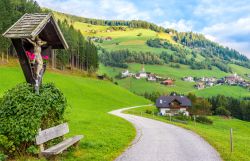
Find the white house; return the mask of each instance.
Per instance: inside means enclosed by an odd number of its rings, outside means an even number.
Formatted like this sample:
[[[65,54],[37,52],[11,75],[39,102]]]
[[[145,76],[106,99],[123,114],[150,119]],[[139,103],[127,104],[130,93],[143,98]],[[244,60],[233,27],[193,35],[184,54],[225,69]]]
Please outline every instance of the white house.
[[[128,71],[130,70],[126,70],[121,73],[123,78],[128,77],[132,74]]]
[[[186,77],[185,78],[184,76],[183,81],[194,82],[194,78],[190,76]]]
[[[188,116],[189,115],[188,108],[191,107],[191,102],[187,97],[183,96],[160,96],[156,101],[156,106],[159,110],[161,115],[175,115],[181,113]]]
[[[138,72],[135,76],[136,79],[147,78],[148,76],[146,72],[145,71],[144,65],[142,65],[142,69],[139,73]]]
[[[149,74],[147,80],[150,81],[157,81],[157,79],[155,75],[150,74],[150,76]]]

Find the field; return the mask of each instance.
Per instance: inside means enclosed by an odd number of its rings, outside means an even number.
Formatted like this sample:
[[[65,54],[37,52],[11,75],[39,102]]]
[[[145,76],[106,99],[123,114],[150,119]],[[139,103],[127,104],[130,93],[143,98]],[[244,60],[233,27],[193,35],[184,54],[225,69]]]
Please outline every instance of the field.
[[[229,65],[235,73],[242,75],[242,77],[244,77],[246,79],[250,80],[250,78],[245,75],[246,74],[250,75],[250,69],[245,68],[234,64],[231,64]]]
[[[109,41],[105,40],[104,39],[103,43],[97,43],[95,44],[101,46],[109,51],[114,50],[118,50],[129,49],[130,51],[145,52],[151,52],[156,54],[160,54],[163,51],[167,51],[172,54],[172,51],[167,49],[159,48],[155,48],[149,47],[146,43],[147,40],[150,39],[158,38],[165,39],[173,43],[175,43],[172,39],[170,34],[164,33],[160,33],[147,29],[131,28],[124,26],[122,27],[126,28],[126,31],[121,30],[113,31],[109,29],[109,26],[94,25],[81,22],[77,21],[73,21],[67,16],[63,14],[56,12],[54,12],[56,18],[62,20],[67,19],[68,23],[72,24],[74,28],[78,30],[86,37],[101,37],[103,38],[110,37],[113,39]],[[201,56],[199,55],[196,57],[200,58]]]
[[[243,97],[250,96],[250,92],[242,87],[234,86],[216,86],[208,88],[202,90],[198,90],[194,88],[195,82],[186,82],[181,80],[181,78],[186,76],[201,77],[214,77],[221,78],[230,74],[220,71],[218,68],[214,67],[213,70],[191,70],[188,66],[180,65],[180,68],[174,68],[167,65],[144,65],[146,71],[149,72],[155,73],[161,76],[165,77],[169,77],[175,80],[175,86],[165,86],[155,82],[149,82],[144,79],[139,80],[133,79],[135,78],[115,79],[115,80],[119,85],[135,93],[141,94],[147,92],[158,91],[162,93],[168,93],[175,92],[184,94],[193,93],[199,96],[209,97],[214,95],[223,94],[227,96],[239,97]],[[124,69],[118,68],[109,67],[102,65],[100,65],[99,73],[102,74],[106,73],[108,75],[113,78],[120,73]],[[129,64],[129,71],[134,72],[140,72],[142,65],[140,64]]]
[[[215,147],[225,161],[250,161],[250,139],[249,135],[250,131],[250,122],[243,121],[236,119],[226,119],[219,117],[215,116],[209,117],[214,121],[213,125],[206,125],[189,121],[188,124],[184,124],[173,122],[168,121],[168,118],[161,116],[154,116],[151,114],[147,114],[144,112],[148,109],[149,110],[154,111],[157,109],[154,106],[150,107],[143,107],[129,110],[124,112],[141,116],[146,117],[154,119],[168,123],[174,124],[193,131],[200,135],[206,140],[214,147]],[[233,128],[233,140],[234,150],[231,154],[230,150],[229,133],[230,128]]]
[[[231,86],[224,85],[220,86],[215,86],[210,88],[202,89],[204,90],[199,90],[195,92],[194,93],[199,96],[208,97],[215,96],[219,94],[222,94],[226,96],[230,96],[238,98],[246,97],[250,97],[250,91],[241,87],[237,86]]]
[[[108,41],[103,40],[103,43],[97,43],[95,44],[99,45],[108,50],[117,50],[128,49],[132,51],[137,51],[137,52],[141,51],[146,52],[150,52],[158,54],[162,52],[163,51],[167,51],[171,52],[170,50],[159,48],[152,48],[146,45],[146,41],[151,38],[157,38],[159,34],[154,31],[145,29],[137,29],[129,28],[128,27],[126,31],[118,31],[106,32],[106,31],[108,27],[106,26],[102,26],[92,25],[84,23],[79,22],[75,22],[73,25],[76,29],[80,30],[83,35],[86,36],[94,36],[106,38],[107,37],[112,37],[112,40]],[[88,32],[92,30],[96,30],[98,31],[94,34],[90,32]],[[141,37],[137,35],[141,33]]]
[[[79,143],[79,148],[66,154],[63,158],[63,160],[105,161],[111,161],[121,153],[128,145],[135,135],[135,131],[132,125],[126,121],[120,118],[107,114],[111,110],[124,107],[136,105],[148,104],[149,102],[143,98],[139,97],[120,87],[106,81],[102,81],[90,78],[85,78],[74,76],[64,75],[51,72],[45,73],[45,82],[54,82],[58,88],[62,90],[66,97],[70,105],[67,109],[66,114],[66,118],[69,123],[70,132],[69,136],[80,134],[84,134],[85,138]],[[14,87],[18,83],[24,82],[23,74],[20,68],[14,67],[0,67],[0,97],[2,97],[3,93],[10,88]],[[27,158],[22,159],[27,161]]]

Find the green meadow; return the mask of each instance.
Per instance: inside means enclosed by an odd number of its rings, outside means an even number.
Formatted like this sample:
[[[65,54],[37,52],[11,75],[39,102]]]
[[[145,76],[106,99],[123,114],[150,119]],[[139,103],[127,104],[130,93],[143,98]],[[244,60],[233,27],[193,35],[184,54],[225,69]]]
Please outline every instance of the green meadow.
[[[248,80],[250,80],[250,78],[245,75],[246,74],[250,75],[250,69],[239,66],[234,64],[233,64],[228,65],[232,68],[233,72],[234,72],[240,75],[244,78]]]
[[[55,73],[51,72],[46,72],[44,80],[46,82],[54,82],[59,89],[64,93],[68,101],[69,105],[66,112],[66,117],[70,130],[69,136],[80,134],[85,135],[84,139],[80,142],[79,147],[75,150],[63,154],[63,160],[96,161],[110,161],[116,158],[129,144],[133,139],[135,135],[135,128],[128,122],[115,116],[108,114],[109,111],[120,108],[137,105],[149,104],[149,102],[143,98],[135,95],[124,89],[107,81],[102,81],[91,78],[86,78]],[[23,74],[20,68],[14,67],[0,67],[0,98],[4,93],[4,92],[13,87],[19,83],[24,82]],[[28,159],[24,157],[24,161]]]
[[[212,77],[221,78],[227,75],[230,75],[230,73],[226,73],[222,71],[215,67],[213,67],[213,70],[193,70],[189,68],[189,66],[184,65],[180,65],[180,68],[174,68],[167,65],[144,65],[146,71],[149,72],[155,73],[161,76],[165,77],[169,77],[175,80],[174,86],[166,86],[162,85],[158,82],[149,82],[144,79],[138,80],[134,78],[116,79],[115,80],[119,85],[135,93],[140,94],[147,92],[151,92],[156,91],[167,94],[173,92],[181,93],[184,94],[193,93],[199,96],[207,97],[214,96],[219,94],[223,94],[227,96],[231,96],[239,98],[240,97],[245,97],[250,96],[250,92],[246,89],[238,86],[230,86],[224,85],[220,86],[216,86],[200,90],[194,89],[195,82],[186,82],[181,80],[181,78],[186,76],[199,77]],[[109,76],[114,78],[116,76],[125,69],[111,67],[100,65],[99,71],[100,75],[105,73]],[[135,73],[140,71],[143,65],[139,64],[129,64],[128,70]]]
[[[221,117],[215,116],[210,117],[213,121],[213,125],[208,125],[197,123],[196,124],[192,121],[189,121],[188,124],[183,124],[169,121],[169,118],[162,116],[157,116],[150,114],[145,113],[146,110],[157,111],[155,106],[149,107],[143,107],[132,109],[124,112],[145,117],[153,119],[172,124],[185,128],[189,130],[193,131],[201,136],[213,146],[220,154],[224,161],[250,161],[250,139],[249,135],[250,131],[250,122],[243,121],[236,119],[226,119]],[[230,136],[229,134],[230,128],[233,128],[233,153],[230,152],[230,139],[229,141]]]

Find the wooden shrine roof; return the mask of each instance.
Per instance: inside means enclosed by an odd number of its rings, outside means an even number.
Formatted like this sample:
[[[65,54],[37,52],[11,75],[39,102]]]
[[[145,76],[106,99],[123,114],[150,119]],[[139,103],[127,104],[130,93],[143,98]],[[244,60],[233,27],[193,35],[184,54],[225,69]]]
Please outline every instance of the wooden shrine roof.
[[[50,13],[38,13],[28,14],[26,13],[14,24],[3,34],[4,37],[13,39],[24,38],[31,38],[36,36],[39,35],[41,39],[48,42],[55,49],[63,49],[61,48],[67,49],[68,45],[58,25],[55,20],[54,16]]]

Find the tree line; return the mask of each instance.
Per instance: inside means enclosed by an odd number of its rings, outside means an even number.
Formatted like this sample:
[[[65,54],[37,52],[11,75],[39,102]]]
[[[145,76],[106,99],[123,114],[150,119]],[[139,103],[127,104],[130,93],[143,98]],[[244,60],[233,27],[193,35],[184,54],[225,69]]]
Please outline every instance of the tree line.
[[[212,110],[213,114],[217,114],[230,115],[236,118],[243,120],[250,121],[250,102],[249,98],[243,99],[238,99],[231,97],[227,97],[223,95],[217,95],[219,96],[214,96],[208,99],[212,106],[211,107],[211,112]]]
[[[237,51],[233,49],[227,48],[229,47],[224,47],[218,44],[207,39],[206,39],[204,35],[191,32],[176,32],[174,36],[173,37],[174,40],[179,43],[190,48],[198,51],[202,56],[211,58],[218,57],[228,62],[241,62],[238,64],[249,68],[249,65],[244,64],[246,63],[250,63],[249,59],[245,56],[241,54]]]
[[[131,21],[124,20],[109,20],[95,19],[91,18],[79,17],[74,15],[70,15],[61,13],[59,13],[64,15],[73,21],[77,21],[94,25],[111,26],[127,26],[131,28],[143,28],[152,30],[158,32],[165,32],[166,29],[153,23],[147,22],[148,21],[136,20],[129,20]]]
[[[157,64],[163,64],[163,62],[159,57],[159,56],[153,53],[149,52],[139,52],[127,50],[108,51],[102,48],[102,49],[99,50],[101,51],[99,55],[100,61],[102,63],[107,66],[111,66],[116,67],[126,68],[128,67],[127,63],[132,63]]]
[[[239,98],[229,97],[222,95],[213,96],[208,98],[199,97],[194,94],[190,93],[186,96],[191,100],[193,106],[188,109],[191,115],[197,115],[201,116],[206,115],[217,115],[229,117],[231,116],[241,120],[250,121],[250,98]],[[145,92],[145,93],[141,95],[155,103],[156,101],[160,96],[164,95],[168,95],[169,94],[163,94],[159,92]],[[169,95],[182,95],[174,92],[171,92]]]
[[[5,58],[8,62],[8,57],[11,49],[10,47],[11,43],[10,40],[7,39],[2,36],[3,33],[20,18],[23,14],[28,13],[30,13],[41,12],[41,8],[39,6],[36,1],[30,0],[1,0],[0,3],[0,47],[1,61],[4,61]]]
[[[69,50],[55,50],[53,58],[50,58],[53,66],[63,70],[66,66],[70,66],[72,68],[76,68],[82,70],[86,70],[92,72],[96,71],[98,67],[98,60],[97,49],[93,43],[89,41],[85,40],[81,33],[73,28],[73,26],[69,25],[66,20],[64,21],[58,21],[59,26],[66,40],[69,45]],[[24,13],[31,13],[50,12],[47,10],[42,11],[42,10],[36,1],[30,0],[1,0],[0,3],[0,45],[0,52],[3,62],[6,58],[8,62],[9,53],[12,56],[16,56],[16,55],[9,39],[3,38],[2,33],[4,32],[21,17]]]
[[[58,64],[62,70],[63,69],[68,65],[72,68],[75,68],[91,72],[95,72],[98,68],[98,58],[97,49],[96,47],[91,41],[85,40],[84,36],[82,35],[80,31],[75,30],[71,24],[70,26],[66,20],[62,21],[58,20],[58,24],[60,27],[69,46],[69,49],[65,50],[56,50],[56,57]]]
[[[158,48],[163,48],[171,50],[169,51],[164,51],[160,54],[160,58],[167,64],[170,62],[178,63],[186,65],[189,65],[191,69],[207,69],[211,70],[213,65],[214,66],[225,72],[232,72],[232,69],[226,64],[229,63],[225,60],[222,60],[218,61],[217,59],[213,59],[208,57],[203,56],[205,57],[205,60],[199,62],[194,59],[202,52],[200,52],[196,50],[191,50],[181,45],[177,45],[169,42],[169,41],[157,38],[153,39],[150,39],[146,42],[148,46]],[[193,55],[192,56],[191,58],[186,57],[189,55]]]

